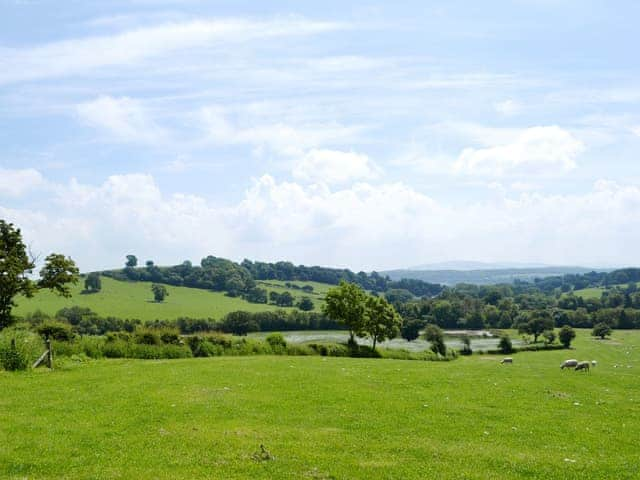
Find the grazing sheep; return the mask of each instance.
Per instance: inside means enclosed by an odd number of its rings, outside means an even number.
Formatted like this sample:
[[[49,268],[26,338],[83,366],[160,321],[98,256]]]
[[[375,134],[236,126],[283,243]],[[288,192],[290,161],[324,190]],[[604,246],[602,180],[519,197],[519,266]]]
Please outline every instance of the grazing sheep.
[[[503,364],[507,363],[512,364],[513,362],[513,358],[509,357],[506,357],[502,359],[500,363]]]
[[[562,362],[562,363],[560,367],[561,369],[568,368],[574,368],[578,365],[578,361],[575,359],[569,359]]]
[[[576,371],[583,370],[589,372],[590,366],[590,362],[588,361],[582,361],[577,364],[575,368]]]
[[[596,367],[597,366],[597,362],[596,360],[592,360],[591,363],[592,367]]]

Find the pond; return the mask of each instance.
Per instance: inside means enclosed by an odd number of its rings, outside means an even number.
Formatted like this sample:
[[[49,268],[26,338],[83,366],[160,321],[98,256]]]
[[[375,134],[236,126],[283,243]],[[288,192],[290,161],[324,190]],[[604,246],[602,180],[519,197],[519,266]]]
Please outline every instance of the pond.
[[[348,332],[339,330],[319,330],[317,331],[285,331],[281,332],[285,339],[289,343],[346,343],[348,339]],[[448,348],[459,349],[463,346],[460,335],[463,333],[469,334],[471,341],[471,348],[477,351],[481,350],[484,351],[498,348],[499,338],[495,337],[483,336],[481,332],[454,332],[452,331],[445,334],[445,343]],[[409,342],[402,338],[396,338],[388,341],[379,343],[380,347],[387,348],[403,349],[411,351],[423,351],[429,348],[429,342],[419,339]],[[251,337],[260,338],[264,338],[272,332],[256,332],[248,335]],[[356,338],[358,343],[364,345],[371,345],[371,340],[368,338]],[[522,344],[521,339],[512,339],[512,344],[515,346]]]

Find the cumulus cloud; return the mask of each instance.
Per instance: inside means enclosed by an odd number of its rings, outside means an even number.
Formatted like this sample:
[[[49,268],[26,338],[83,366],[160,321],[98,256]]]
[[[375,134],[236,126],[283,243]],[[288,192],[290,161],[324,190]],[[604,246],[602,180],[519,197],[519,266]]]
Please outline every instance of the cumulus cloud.
[[[508,99],[500,102],[497,102],[494,106],[495,110],[502,115],[507,116],[512,116],[517,114],[521,111],[522,107],[520,103],[512,99]]]
[[[11,197],[19,197],[33,190],[43,187],[46,183],[40,172],[32,168],[26,169],[8,169],[0,168],[0,196]]]
[[[511,142],[486,148],[465,148],[461,153],[453,166],[457,172],[469,174],[496,175],[501,175],[513,173],[540,174],[552,175],[560,172],[564,173],[577,167],[576,158],[584,149],[584,144],[568,131],[557,126],[545,126],[528,128],[520,132]]]
[[[93,100],[77,105],[76,111],[81,120],[90,125],[106,132],[117,140],[130,142],[149,143],[157,142],[166,136],[166,132],[156,124],[149,114],[138,100],[126,97],[115,98],[110,96],[101,96]]]
[[[350,152],[322,149],[312,149],[293,165],[293,177],[305,181],[332,184],[339,184],[354,180],[361,180],[374,178],[376,175],[376,167],[372,163],[367,155]]]
[[[88,185],[73,181],[50,190],[50,198],[35,208],[19,209],[0,206],[0,215],[18,224],[37,252],[62,251],[77,259],[83,270],[112,267],[121,263],[124,254],[133,253],[164,263],[176,263],[187,258],[196,260],[210,253],[239,260],[245,257],[270,260],[287,259],[300,263],[350,266],[355,269],[389,268],[446,258],[468,258],[530,261],[561,264],[627,264],[640,262],[640,257],[625,247],[640,241],[640,186],[599,180],[586,194],[558,195],[497,189],[489,199],[473,203],[451,203],[438,200],[403,183],[358,183],[345,187],[333,188],[327,185],[280,182],[268,175],[256,179],[239,201],[220,205],[198,196],[164,193],[150,175],[122,175],[108,177],[101,185]]]

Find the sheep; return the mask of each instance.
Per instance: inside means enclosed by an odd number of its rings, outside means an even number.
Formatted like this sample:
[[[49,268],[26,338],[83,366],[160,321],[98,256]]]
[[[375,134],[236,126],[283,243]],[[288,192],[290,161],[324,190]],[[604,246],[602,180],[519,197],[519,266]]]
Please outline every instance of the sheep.
[[[596,360],[592,360],[591,362],[591,366],[595,368],[597,366],[597,362]]]
[[[590,362],[588,361],[582,361],[578,363],[575,368],[575,371],[584,370],[588,372],[589,372],[590,366]]]
[[[506,364],[507,363],[512,364],[513,362],[513,358],[511,357],[506,357],[502,359],[500,363],[502,364]]]
[[[568,368],[574,368],[577,366],[578,362],[576,359],[569,359],[562,362],[562,364],[560,366],[561,369]]]

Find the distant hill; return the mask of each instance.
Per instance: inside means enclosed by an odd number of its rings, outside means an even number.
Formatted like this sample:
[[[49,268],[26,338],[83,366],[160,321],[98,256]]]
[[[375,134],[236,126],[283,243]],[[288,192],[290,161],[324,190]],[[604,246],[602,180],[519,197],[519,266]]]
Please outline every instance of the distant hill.
[[[403,278],[415,279],[431,283],[435,283],[452,286],[461,283],[468,283],[482,285],[505,283],[512,283],[517,280],[530,282],[537,278],[541,278],[589,273],[594,269],[579,267],[548,267],[477,269],[443,269],[439,270],[425,269],[404,269],[384,271],[380,274],[389,276],[393,280],[399,280]],[[606,272],[611,270],[599,269],[597,271]]]

